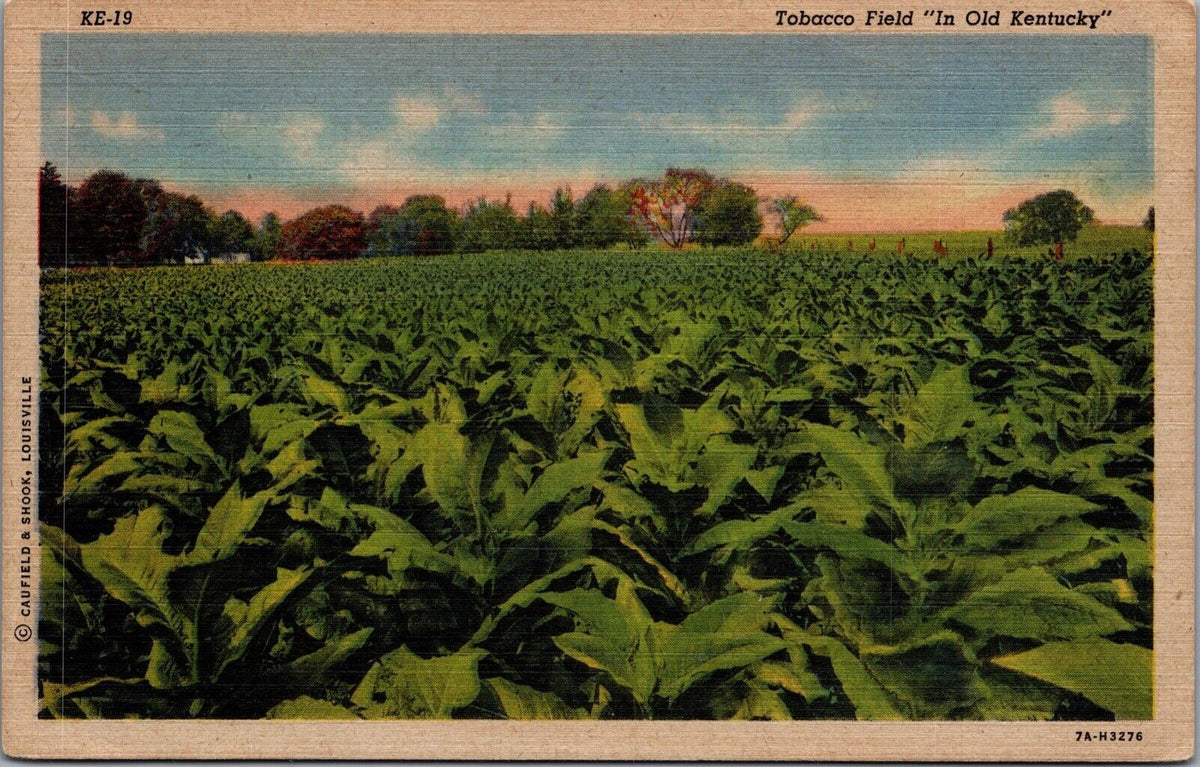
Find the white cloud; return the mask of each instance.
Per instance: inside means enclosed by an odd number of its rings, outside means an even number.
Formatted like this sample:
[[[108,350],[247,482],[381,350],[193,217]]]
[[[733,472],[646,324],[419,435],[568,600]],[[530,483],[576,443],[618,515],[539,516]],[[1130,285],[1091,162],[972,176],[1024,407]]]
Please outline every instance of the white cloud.
[[[783,121],[783,125],[787,127],[796,128],[804,127],[812,122],[821,112],[809,105],[797,105],[789,110],[786,114]]]
[[[1122,110],[1096,109],[1076,93],[1067,92],[1051,100],[1045,108],[1044,122],[1034,130],[1034,138],[1054,138],[1074,135],[1096,127],[1107,125],[1112,126],[1124,123],[1130,116]]]
[[[565,132],[566,126],[561,116],[557,117],[549,113],[539,112],[534,117],[532,126],[537,135],[544,137],[552,137],[560,135]]]
[[[829,111],[828,106],[819,103],[814,99],[806,99],[795,104],[787,111],[782,122],[782,127],[791,128],[801,128],[807,126],[823,114]]]
[[[91,127],[96,133],[106,138],[129,141],[134,140],[162,140],[166,134],[159,128],[153,128],[142,126],[134,113],[127,111],[113,117],[102,111],[96,110],[91,113],[90,120]],[[68,121],[74,120],[72,116],[68,113]]]
[[[772,140],[780,133],[807,127],[825,115],[860,111],[870,107],[866,101],[832,100],[813,95],[794,100],[780,118],[766,117],[752,113],[722,112],[712,115],[693,113],[649,113],[634,111],[627,114],[626,119],[643,128],[655,130],[674,131],[704,135],[718,140],[725,139],[736,143],[756,138]]]
[[[324,131],[324,122],[320,117],[309,115],[299,115],[282,125],[282,133],[293,152],[299,155],[309,155],[315,150],[317,140]]]
[[[440,121],[442,114],[442,107],[436,100],[426,97],[413,97],[400,95],[396,97],[393,104],[399,126],[412,131],[423,131],[431,129]]]
[[[393,102],[397,128],[417,133],[428,131],[442,122],[444,118],[463,113],[477,113],[484,110],[483,102],[478,95],[447,85],[440,93],[398,94]]]

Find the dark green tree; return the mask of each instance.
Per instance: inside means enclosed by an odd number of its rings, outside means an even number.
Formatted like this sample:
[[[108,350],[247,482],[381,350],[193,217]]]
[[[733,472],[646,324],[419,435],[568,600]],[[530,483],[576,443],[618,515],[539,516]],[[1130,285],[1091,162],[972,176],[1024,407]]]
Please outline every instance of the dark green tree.
[[[520,247],[532,250],[549,250],[560,247],[554,214],[531,201],[525,216],[522,220]]]
[[[553,248],[568,249],[578,246],[577,217],[573,197],[570,189],[557,188],[551,199],[549,212],[553,234]]]
[[[1003,218],[1006,232],[1009,238],[1020,246],[1027,246],[1043,244],[1056,246],[1056,253],[1060,253],[1063,242],[1074,241],[1081,229],[1094,221],[1094,214],[1091,208],[1082,203],[1073,192],[1066,190],[1056,190],[1032,198],[1005,212]]]
[[[712,246],[725,245],[742,245],[753,241],[762,231],[763,219],[758,206],[759,200],[754,190],[746,185],[729,181],[721,181],[700,198],[695,211],[695,240],[699,243]]]
[[[518,248],[521,238],[521,221],[512,207],[510,200],[500,201],[490,201],[482,197],[467,205],[462,218],[462,235],[459,249],[464,252],[477,252]]]
[[[39,171],[38,249],[38,262],[41,267],[62,267],[66,265],[66,238],[68,230],[67,224],[70,196],[73,191],[63,182],[55,165],[47,161]]]
[[[399,212],[399,208],[389,204],[382,204],[373,209],[366,219],[364,227],[364,232],[367,242],[367,256],[376,256],[388,254],[390,244],[388,235],[385,231],[386,223]]]
[[[75,196],[75,214],[72,221],[69,259],[74,264],[136,264],[145,260],[141,242],[148,214],[147,203],[143,195],[144,184],[136,182],[123,173],[109,170],[101,170],[87,177],[80,185]]]
[[[596,185],[576,204],[576,222],[577,242],[580,247],[596,249],[608,248],[619,243],[629,243],[643,233],[634,223],[630,211],[631,204],[628,194],[614,190],[605,185]]]
[[[1142,227],[1149,232],[1155,232],[1155,206],[1150,206],[1146,215],[1142,223]]]
[[[273,257],[281,239],[282,225],[280,217],[276,212],[268,212],[262,218],[259,227],[255,233],[253,245],[252,256],[255,260],[266,261]]]
[[[447,207],[443,198],[435,195],[416,195],[408,198],[399,208],[389,209],[385,206],[376,209],[371,216],[378,221],[368,226],[373,230],[370,236],[369,248],[372,255],[433,255],[453,252],[460,224],[457,213]]]
[[[213,254],[218,255],[250,252],[254,238],[254,228],[242,213],[234,210],[228,210],[220,216],[213,219],[210,226],[210,232]]]
[[[146,263],[159,264],[183,264],[186,258],[201,258],[208,261],[214,250],[212,232],[215,218],[198,196],[163,192],[152,203],[143,228],[140,245]]]

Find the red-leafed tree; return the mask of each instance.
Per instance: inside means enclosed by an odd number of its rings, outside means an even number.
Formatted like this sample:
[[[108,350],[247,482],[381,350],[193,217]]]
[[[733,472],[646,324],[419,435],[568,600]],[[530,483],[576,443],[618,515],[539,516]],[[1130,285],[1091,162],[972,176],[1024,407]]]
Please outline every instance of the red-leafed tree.
[[[634,183],[630,192],[631,210],[637,221],[671,248],[682,248],[693,236],[696,223],[696,209],[701,201],[715,186],[717,180],[706,171],[699,169],[684,169],[668,168],[661,181]]]
[[[364,253],[366,242],[363,214],[340,205],[331,205],[310,210],[283,225],[280,240],[275,252],[276,257],[290,260],[331,259],[345,259],[358,257]]]

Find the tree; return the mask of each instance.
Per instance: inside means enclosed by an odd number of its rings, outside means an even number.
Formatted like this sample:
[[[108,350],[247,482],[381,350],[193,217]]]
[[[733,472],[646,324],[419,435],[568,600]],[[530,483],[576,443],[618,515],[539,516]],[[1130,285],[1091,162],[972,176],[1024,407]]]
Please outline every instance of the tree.
[[[213,219],[210,226],[212,249],[214,254],[247,253],[251,250],[254,238],[254,229],[246,217],[236,210],[228,210],[219,217]]]
[[[521,242],[521,247],[532,250],[549,250],[559,247],[555,221],[553,214],[535,203],[530,202],[526,215],[522,221]]]
[[[568,249],[578,246],[577,219],[573,197],[569,188],[563,189],[558,187],[551,198],[549,214],[551,227],[553,232],[553,248]]]
[[[701,169],[684,169],[668,168],[661,181],[654,182],[636,181],[631,184],[631,209],[640,223],[669,247],[678,249],[693,238],[695,224],[695,209],[699,202],[717,184],[712,175]]]
[[[123,173],[107,170],[101,170],[87,177],[80,185],[75,196],[75,211],[77,215],[72,221],[69,259],[76,263],[111,264],[132,264],[142,260],[143,254],[140,245],[144,226],[148,213],[143,193],[147,186],[146,182],[135,182]]]
[[[1005,212],[1003,218],[1007,235],[1019,246],[1046,244],[1055,246],[1056,255],[1061,255],[1063,242],[1075,240],[1080,230],[1094,221],[1094,214],[1092,209],[1083,204],[1072,191],[1056,190],[1032,198]]]
[[[408,197],[400,208],[399,215],[412,222],[415,238],[411,252],[417,255],[432,255],[449,253],[453,251],[460,227],[460,222],[457,212],[448,208],[443,197],[436,195],[416,195]]]
[[[365,251],[364,220],[362,213],[340,205],[330,205],[310,210],[283,225],[279,243],[276,252],[279,257],[290,260],[323,260],[356,258]]]
[[[279,215],[274,212],[268,212],[262,218],[258,229],[255,233],[253,245],[252,256],[255,260],[264,261],[273,258],[280,242],[282,234],[282,228]]]
[[[161,191],[150,204],[139,245],[146,263],[161,264],[182,264],[187,257],[202,257],[207,261],[213,251],[212,230],[214,217],[199,197]]]
[[[1142,223],[1142,227],[1147,231],[1151,232],[1155,231],[1155,206],[1150,206],[1145,218]]]
[[[604,185],[596,185],[577,203],[575,212],[576,234],[576,242],[581,247],[597,249],[610,247],[619,242],[627,241],[629,233],[633,226],[630,220],[629,210],[630,206],[628,197],[617,192]]]
[[[367,255],[376,256],[388,254],[390,244],[385,229],[387,221],[392,218],[400,211],[398,207],[387,204],[382,204],[373,209],[366,219],[364,226],[364,234],[367,245]]]
[[[785,196],[773,199],[773,207],[780,220],[780,245],[784,245],[794,233],[801,230],[810,223],[822,221],[823,219],[812,206],[802,203],[794,196]]]
[[[521,233],[521,222],[508,199],[503,202],[489,201],[482,197],[467,205],[463,215],[461,244],[460,249],[464,252],[475,252],[510,249],[518,247]]]
[[[39,208],[38,229],[38,262],[41,267],[63,267],[67,265],[66,257],[67,247],[66,238],[68,230],[67,221],[71,190],[62,180],[57,168],[50,162],[46,162],[39,171],[38,204]]]
[[[754,190],[748,186],[730,181],[723,181],[718,183],[702,196],[695,208],[695,238],[698,243],[712,246],[727,245],[743,245],[753,241],[762,231],[763,219],[758,206],[759,200]]]
[[[431,255],[449,253],[453,251],[459,225],[457,213],[447,207],[443,198],[435,195],[417,195],[408,197],[400,208],[381,206],[371,213],[375,220],[369,243],[370,252],[374,255]]]

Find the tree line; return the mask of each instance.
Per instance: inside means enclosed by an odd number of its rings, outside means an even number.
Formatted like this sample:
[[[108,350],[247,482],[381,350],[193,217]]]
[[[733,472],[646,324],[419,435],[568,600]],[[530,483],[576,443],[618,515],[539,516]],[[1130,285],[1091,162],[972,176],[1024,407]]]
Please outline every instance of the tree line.
[[[159,182],[108,170],[95,171],[76,186],[67,185],[52,162],[41,166],[39,182],[39,263],[45,267],[177,264],[226,258],[234,254],[250,260],[328,260],[370,256],[429,255],[522,249],[537,250],[602,249],[620,245],[637,250],[655,240],[668,247],[742,245],[755,241],[763,232],[763,201],[752,187],[699,169],[668,168],[660,179],[637,178],[612,186],[598,183],[576,201],[569,188],[558,188],[545,205],[533,203],[519,213],[510,200],[476,199],[456,210],[435,194],[412,195],[398,205],[379,205],[367,215],[339,204],[315,207],[286,222],[276,213],[268,213],[255,225],[235,209],[217,215],[199,197],[165,190]],[[1093,211],[1068,190],[1058,190],[1034,197],[1003,214],[1007,237],[1019,246],[1050,244],[1055,258],[1063,258],[1063,245],[1095,220]],[[768,200],[767,211],[776,218],[778,233],[765,241],[770,246],[784,246],[797,231],[822,218],[813,207],[790,195]],[[1153,207],[1142,225],[1153,231]]]
[[[510,200],[475,199],[457,210],[436,194],[411,195],[399,205],[379,205],[367,215],[342,205],[321,205],[285,222],[277,213],[267,213],[256,225],[235,209],[217,215],[198,196],[166,191],[157,180],[132,178],[114,170],[95,171],[76,186],[66,184],[52,162],[41,167],[39,182],[39,263],[45,267],[172,264],[219,259],[237,254],[253,260],[319,260],[391,255],[429,255],[517,249],[539,250],[600,249],[621,245],[637,250],[654,240],[674,249],[693,242],[703,245],[740,245],[754,241],[764,230],[759,197],[753,188],[698,169],[668,169],[660,179],[632,179],[613,186],[598,184],[577,200],[569,188],[558,188],[545,205],[533,203],[519,212]],[[821,216],[793,196],[771,200],[771,209],[779,217],[780,243]]]

